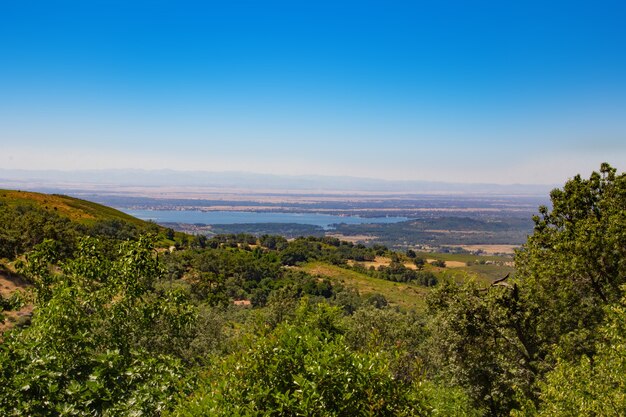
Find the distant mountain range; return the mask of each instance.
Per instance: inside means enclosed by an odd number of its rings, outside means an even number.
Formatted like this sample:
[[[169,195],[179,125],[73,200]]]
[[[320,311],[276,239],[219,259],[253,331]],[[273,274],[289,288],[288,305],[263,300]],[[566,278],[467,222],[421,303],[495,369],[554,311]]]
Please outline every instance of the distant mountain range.
[[[221,172],[129,169],[131,170],[84,170],[72,171],[50,170],[14,170],[0,169],[0,187],[43,191],[66,190],[84,190],[117,191],[133,187],[173,187],[220,190],[238,190],[268,192],[292,192],[296,193],[313,192],[325,193],[346,192],[429,194],[521,195],[544,196],[558,185],[518,184],[498,184],[476,183],[470,184],[423,181],[400,181],[352,177],[322,176],[294,176],[248,173],[244,172]]]

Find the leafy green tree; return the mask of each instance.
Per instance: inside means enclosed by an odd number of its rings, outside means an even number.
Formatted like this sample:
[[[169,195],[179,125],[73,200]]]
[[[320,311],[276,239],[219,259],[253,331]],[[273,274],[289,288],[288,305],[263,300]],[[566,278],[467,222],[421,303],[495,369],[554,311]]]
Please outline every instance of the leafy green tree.
[[[556,416],[591,415],[601,417],[617,416],[623,414],[626,409],[626,295],[620,303],[607,308],[607,315],[605,321],[598,332],[601,338],[595,347],[596,354],[591,357],[584,355],[577,361],[568,361],[566,352],[558,351],[559,360],[555,369],[548,373],[546,382],[541,385],[541,401],[539,416]]]
[[[539,403],[539,385],[545,376],[555,365],[555,357],[576,362],[582,357],[593,357],[601,335],[597,330],[605,315],[606,306],[617,302],[621,295],[620,288],[626,281],[626,174],[616,175],[616,170],[603,163],[599,173],[594,172],[587,181],[578,176],[567,182],[563,188],[551,191],[552,210],[541,206],[539,215],[534,217],[535,227],[533,235],[516,255],[517,275],[511,282],[503,280],[486,289],[472,283],[461,286],[448,282],[435,291],[429,301],[430,313],[433,317],[432,366],[451,383],[463,386],[479,406],[487,408],[491,415],[508,415],[510,410],[528,404],[535,406]],[[554,348],[558,347],[559,355],[555,355]]]
[[[272,235],[264,235],[259,238],[260,245],[272,250],[282,250],[287,247],[288,241],[284,237]]]
[[[587,181],[578,176],[568,181],[562,189],[556,189],[551,192],[552,210],[541,206],[539,215],[534,218],[535,230],[516,257],[517,275],[530,308],[538,313],[537,331],[545,346],[558,345],[573,357],[585,353],[593,353],[597,333],[595,329],[602,320],[606,304],[618,302],[621,295],[620,287],[626,280],[626,174],[617,175],[616,170],[604,163],[599,172],[594,172]]]
[[[127,222],[117,219],[113,219],[109,220],[100,220],[88,227],[84,228],[85,233],[91,236],[97,236],[101,238],[108,238],[118,240],[136,240],[139,236],[139,231],[136,226]]]
[[[431,370],[450,385],[463,387],[479,408],[487,410],[490,416],[508,415],[509,411],[519,405],[517,397],[520,390],[526,397],[534,382],[534,363],[532,355],[519,339],[517,331],[518,326],[523,338],[533,330],[524,328],[524,312],[508,314],[520,304],[518,297],[506,288],[497,288],[487,291],[475,282],[470,281],[460,286],[451,280],[442,283],[436,288],[428,299],[428,312],[431,319],[429,328],[431,335],[425,349],[428,356],[428,364]]]
[[[353,350],[374,353],[384,356],[390,367],[392,373],[396,379],[408,382],[421,380],[425,371],[423,353],[426,334],[423,319],[414,314],[402,312],[389,308],[375,308],[371,306],[358,309],[353,315],[345,318],[345,341]]]
[[[162,272],[148,239],[142,238],[136,242],[127,242],[120,246],[120,256],[112,261],[100,255],[98,240],[85,238],[79,242],[78,256],[63,263],[61,274],[48,264],[55,258],[53,242],[46,242],[29,255],[23,271],[34,283],[37,302],[31,325],[23,330],[7,333],[0,354],[0,415],[80,415],[154,415],[167,408],[176,392],[184,388],[185,372],[182,363],[184,349],[193,336],[194,310],[187,302],[185,294],[178,291],[157,293],[153,284]]]
[[[432,265],[437,267],[444,268],[446,267],[446,264],[444,260],[433,260],[431,263]]]
[[[418,257],[414,259],[414,263],[417,269],[417,270],[421,271],[424,267],[426,263],[425,259],[420,257]]]
[[[299,238],[288,244],[287,248],[286,248],[280,252],[280,258],[283,265],[294,265],[314,259],[318,259],[321,255],[322,251],[321,243],[302,238]]]
[[[334,305],[340,307],[345,314],[350,315],[355,313],[361,305],[363,300],[357,290],[353,288],[349,287],[345,287],[341,285],[335,286],[335,292],[334,297],[331,302]]]

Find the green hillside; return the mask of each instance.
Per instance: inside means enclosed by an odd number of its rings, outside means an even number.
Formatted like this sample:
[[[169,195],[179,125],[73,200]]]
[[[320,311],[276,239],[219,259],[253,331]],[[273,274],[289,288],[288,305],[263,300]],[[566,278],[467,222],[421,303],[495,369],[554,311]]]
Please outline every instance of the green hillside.
[[[423,310],[425,307],[425,299],[428,289],[422,286],[412,283],[408,283],[394,282],[369,276],[355,271],[343,268],[323,262],[316,261],[307,263],[299,268],[307,273],[328,278],[335,282],[357,289],[361,295],[382,294],[392,305],[396,305],[409,310]]]
[[[47,194],[32,192],[0,189],[0,204],[5,204],[11,206],[15,206],[26,205],[52,212],[76,222],[84,224],[92,224],[100,220],[120,220],[131,223],[137,226],[141,226],[146,224],[146,222],[124,213],[118,210],[95,203],[80,199],[58,194]]]
[[[152,222],[147,222],[126,214],[118,210],[88,201],[62,195],[10,190],[0,190],[0,258],[13,259],[26,253],[45,240],[55,241],[63,257],[69,256],[75,249],[81,237],[90,236],[112,241],[134,240],[143,234],[155,236],[154,242],[157,247],[166,248],[177,244],[181,245],[191,237],[182,233],[178,233]]]
[[[430,290],[429,288],[414,282],[396,282],[375,277],[350,269],[320,261],[306,263],[298,268],[310,274],[327,278],[334,282],[356,289],[361,295],[381,294],[393,305],[409,310],[422,311],[425,307],[425,300]],[[471,264],[449,268],[439,268],[429,265],[425,265],[425,271],[433,272],[438,279],[450,278],[460,283],[470,280],[474,280],[484,287],[496,279],[501,278],[507,274],[514,276],[515,270],[513,266],[494,264]],[[441,259],[441,254],[427,254],[434,259]],[[453,263],[456,258],[452,255],[443,256]]]

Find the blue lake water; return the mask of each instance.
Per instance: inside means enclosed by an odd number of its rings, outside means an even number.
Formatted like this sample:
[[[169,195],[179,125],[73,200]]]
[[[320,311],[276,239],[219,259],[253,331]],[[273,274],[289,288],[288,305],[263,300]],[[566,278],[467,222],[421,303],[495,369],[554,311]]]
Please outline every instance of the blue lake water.
[[[405,217],[374,217],[370,218],[354,216],[342,216],[313,213],[274,213],[254,212],[220,211],[172,210],[142,210],[120,209],[126,213],[143,220],[152,220],[158,223],[168,222],[193,224],[200,223],[209,225],[216,224],[293,223],[315,225],[327,229],[333,224],[343,223],[348,224],[379,223],[394,223],[409,220]]]

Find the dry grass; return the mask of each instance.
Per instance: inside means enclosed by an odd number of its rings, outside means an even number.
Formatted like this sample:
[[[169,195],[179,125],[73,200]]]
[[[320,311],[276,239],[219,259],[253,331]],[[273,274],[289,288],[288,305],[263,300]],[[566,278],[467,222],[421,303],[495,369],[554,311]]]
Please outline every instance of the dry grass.
[[[467,266],[466,262],[459,261],[447,260],[445,262],[447,268],[462,268]],[[427,263],[431,263],[435,261],[435,259],[426,259]]]
[[[345,241],[353,243],[365,243],[374,240],[378,238],[377,236],[365,235],[349,235],[349,236],[337,233],[327,233],[326,236],[336,238]]]
[[[31,285],[19,275],[11,271],[2,268],[1,263],[0,262],[0,295],[5,298],[9,296],[17,290],[24,290]]]
[[[486,245],[448,245],[450,246],[454,246],[462,248],[469,251],[473,251],[482,250],[486,254],[514,254],[514,250],[520,247],[519,245],[490,245],[484,244]]]
[[[381,266],[387,266],[391,263],[391,259],[386,257],[378,256],[376,256],[374,261],[369,261],[357,262],[350,260],[349,259],[348,264],[352,266],[356,263],[358,263],[368,269],[373,266],[376,269]]]
[[[68,202],[65,197],[53,195],[19,191],[6,190],[0,192],[0,201],[10,204],[23,204],[36,205],[47,210],[56,212],[60,215],[76,220],[90,220],[95,218],[94,216],[84,212],[79,212],[68,204]]]

